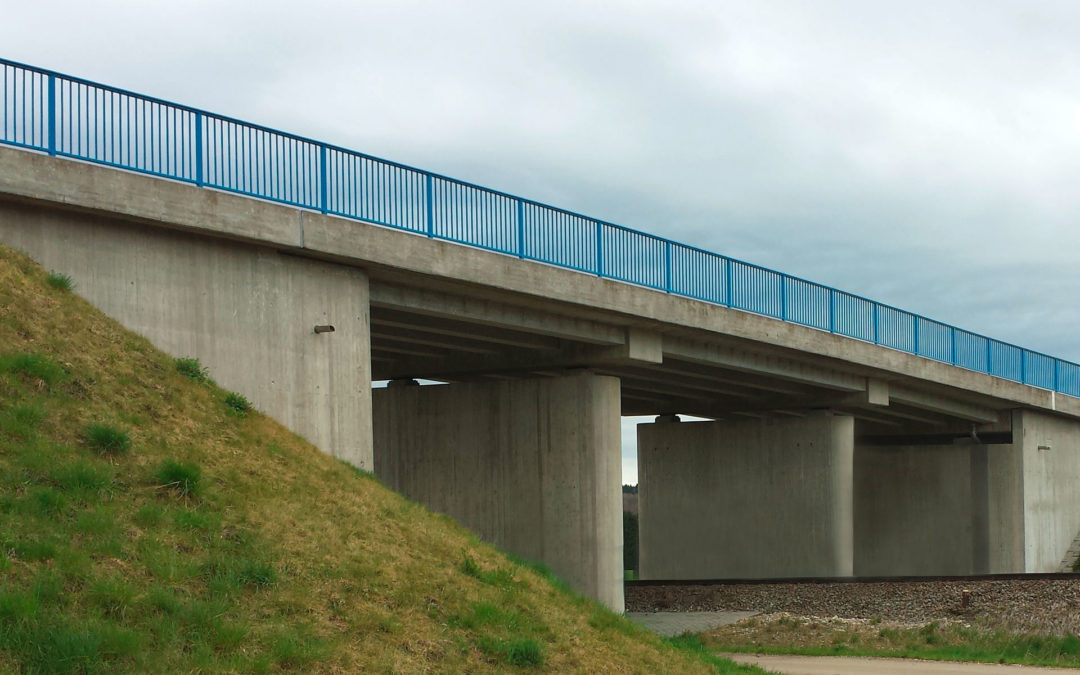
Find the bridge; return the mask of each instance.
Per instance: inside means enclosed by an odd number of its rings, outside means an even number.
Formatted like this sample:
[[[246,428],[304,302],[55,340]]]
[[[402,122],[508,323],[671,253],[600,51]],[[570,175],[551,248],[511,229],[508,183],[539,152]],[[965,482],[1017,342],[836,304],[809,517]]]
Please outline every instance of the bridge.
[[[1080,527],[1080,366],[845,292],[597,219],[320,142],[54,72],[0,60],[0,241],[75,279],[79,294],[175,356],[198,356],[214,376],[323,450],[370,472],[404,494],[448,514],[507,551],[544,562],[575,587],[618,610],[622,608],[620,415],[657,415],[638,429],[641,577],[660,579],[971,574],[1058,571]],[[710,420],[680,423],[679,414]]]

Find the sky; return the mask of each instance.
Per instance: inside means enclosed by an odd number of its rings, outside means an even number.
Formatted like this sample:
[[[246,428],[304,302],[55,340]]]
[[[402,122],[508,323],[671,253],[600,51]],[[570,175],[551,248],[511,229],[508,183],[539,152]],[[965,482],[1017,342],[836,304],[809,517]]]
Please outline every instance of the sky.
[[[0,30],[1,56],[324,140],[602,218],[800,276],[1059,357],[1080,361],[1080,188],[1080,4],[1072,0],[948,0],[870,3],[864,0],[636,1],[295,1],[155,3],[113,0],[95,2],[5,2]],[[624,424],[624,482],[636,482],[631,421]]]

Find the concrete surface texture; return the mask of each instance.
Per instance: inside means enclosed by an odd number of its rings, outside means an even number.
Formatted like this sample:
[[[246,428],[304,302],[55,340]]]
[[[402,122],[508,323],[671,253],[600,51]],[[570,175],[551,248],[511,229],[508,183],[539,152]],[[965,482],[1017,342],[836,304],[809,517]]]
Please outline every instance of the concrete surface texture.
[[[907,675],[912,673],[950,675],[1032,675],[1038,673],[1062,673],[1064,669],[1027,666],[900,659],[778,655],[721,654],[739,663],[758,666],[769,671],[791,675]]]
[[[853,569],[852,477],[854,442],[852,417],[823,414],[805,418],[773,418],[753,421],[667,422],[638,425],[640,578],[644,579],[760,578],[814,576],[851,576]]]
[[[975,520],[979,519],[985,532],[986,500],[982,500],[981,519],[974,513],[972,457],[979,452],[985,457],[985,446],[975,450],[969,445],[878,446],[856,446],[854,471],[855,575],[860,576],[918,575],[968,575],[976,572],[976,553],[981,554],[984,568],[986,551],[975,552]]]
[[[0,242],[24,251],[47,268],[72,276],[76,291],[107,314],[174,356],[197,357],[221,386],[242,393],[253,404],[326,452],[367,470],[372,469],[368,284],[365,273],[358,268],[284,255],[268,248],[217,240],[85,214],[12,205],[4,209]],[[334,325],[334,332],[315,334],[315,325]]]
[[[1056,572],[1080,529],[1080,424],[1072,420],[1053,417],[1024,409],[1014,414],[1013,444],[1023,452],[1023,509],[1024,555],[1026,572]]]
[[[623,611],[619,383],[616,378],[583,374],[562,377],[433,386],[392,386],[373,392],[375,473],[387,485],[437,511],[449,514],[482,538],[511,553],[544,563],[573,587],[619,612]]]
[[[663,637],[670,637],[680,635],[684,633],[699,633],[740,621],[758,614],[754,611],[697,611],[693,612],[627,612],[626,616],[634,622]]]

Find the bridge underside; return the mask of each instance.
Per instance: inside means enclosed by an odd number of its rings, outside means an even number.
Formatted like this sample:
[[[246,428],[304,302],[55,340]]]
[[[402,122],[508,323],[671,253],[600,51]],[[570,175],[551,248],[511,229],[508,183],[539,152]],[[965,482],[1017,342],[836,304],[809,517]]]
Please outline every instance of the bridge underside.
[[[779,321],[389,230],[139,176],[0,148],[0,242],[26,251],[44,266],[73,276],[78,293],[173,355],[199,357],[221,385],[238,391],[325,451],[375,473],[413,498],[446,512],[512,553],[541,559],[583,591],[621,610],[621,534],[618,424],[620,415],[694,415],[712,422],[647,424],[640,450],[643,572],[669,577],[785,576],[1051,570],[1080,527],[1075,481],[1080,481],[1080,404],[1039,390]],[[413,378],[448,383],[440,387],[408,387]],[[372,393],[371,382],[391,379],[392,387]],[[815,553],[793,559],[784,548]],[[911,555],[931,546],[936,556]]]

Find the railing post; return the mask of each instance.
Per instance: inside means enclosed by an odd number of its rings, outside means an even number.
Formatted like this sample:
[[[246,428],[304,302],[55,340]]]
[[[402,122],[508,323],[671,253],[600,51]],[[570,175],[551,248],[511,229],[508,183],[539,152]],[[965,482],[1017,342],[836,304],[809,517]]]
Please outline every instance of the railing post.
[[[320,210],[325,215],[328,211],[328,186],[327,163],[327,149],[325,145],[319,145],[320,155]]]
[[[874,302],[872,304],[872,332],[874,344],[879,344],[879,332],[878,321],[879,307],[878,303]]]
[[[782,274],[781,279],[780,290],[781,320],[787,321],[787,276]]]
[[[1060,391],[1059,386],[1059,375],[1060,359],[1055,357],[1053,361],[1053,390],[1056,392]]]
[[[525,236],[524,213],[524,204],[521,199],[517,199],[517,225],[518,247],[518,256],[520,259],[524,259],[524,242]]]
[[[203,116],[201,112],[196,112],[195,115],[195,179],[196,185],[202,187],[204,184],[204,161],[203,138]]]
[[[916,315],[912,315],[913,319],[913,354],[918,355],[920,354],[919,349],[919,317]]]
[[[954,326],[950,326],[950,361],[951,365],[957,365],[957,346],[956,329]]]
[[[1022,348],[1021,347],[1020,358],[1021,372],[1021,376],[1020,380],[1022,384],[1027,384],[1026,379],[1026,363],[1027,361],[1026,356],[1027,350]]]
[[[991,346],[992,342],[990,338],[986,338],[986,373],[991,374],[992,355],[992,351]]]
[[[725,299],[724,303],[728,308],[732,307],[733,301],[733,290],[732,283],[733,279],[732,264],[732,260],[725,257]]]
[[[426,209],[427,213],[426,223],[427,237],[434,237],[434,224],[433,201],[433,180],[431,174],[425,174]]]
[[[57,115],[56,86],[55,75],[50,73],[47,78],[47,100],[48,113],[47,148],[50,155],[55,156],[57,152],[56,143]]]
[[[832,334],[836,332],[835,319],[835,307],[836,293],[835,289],[830,288],[828,298],[829,307],[828,310],[828,320],[829,330]]]
[[[665,279],[664,283],[666,292],[671,293],[672,291],[672,245],[670,240],[664,240],[665,256],[665,263],[664,267],[665,271]]]
[[[601,221],[596,221],[595,239],[596,253],[596,272],[597,276],[604,276],[603,273],[604,258],[603,253],[603,225]]]

